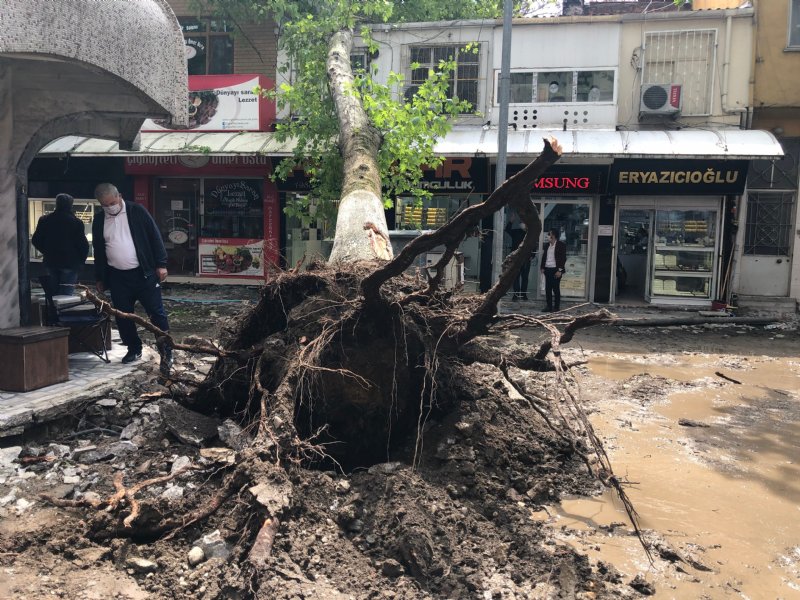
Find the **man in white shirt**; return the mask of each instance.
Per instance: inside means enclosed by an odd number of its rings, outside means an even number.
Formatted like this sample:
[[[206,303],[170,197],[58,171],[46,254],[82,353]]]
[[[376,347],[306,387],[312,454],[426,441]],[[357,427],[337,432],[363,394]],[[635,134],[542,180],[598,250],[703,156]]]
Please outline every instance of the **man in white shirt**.
[[[566,244],[559,239],[559,229],[550,229],[548,232],[548,241],[543,250],[540,269],[545,278],[546,306],[542,312],[558,312],[560,309],[560,285],[562,276],[565,272],[566,260]]]
[[[116,187],[109,183],[102,183],[95,188],[95,196],[102,206],[103,212],[95,214],[92,227],[97,288],[101,293],[109,289],[115,309],[133,314],[136,301],[141,302],[154,326],[168,333],[169,325],[161,294],[161,284],[167,277],[167,255],[160,233],[151,215],[141,205],[124,201]],[[138,334],[135,323],[127,319],[116,319],[122,343],[129,349],[121,361],[126,364],[139,360],[142,355],[142,341]],[[167,377],[172,364],[172,348],[160,345],[161,373]]]

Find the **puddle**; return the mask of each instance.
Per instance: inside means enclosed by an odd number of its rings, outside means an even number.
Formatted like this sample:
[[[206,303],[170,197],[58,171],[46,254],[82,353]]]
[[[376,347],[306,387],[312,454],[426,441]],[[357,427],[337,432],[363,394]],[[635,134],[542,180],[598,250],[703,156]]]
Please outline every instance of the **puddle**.
[[[585,398],[592,400],[594,428],[606,442],[616,474],[638,484],[627,489],[643,525],[694,565],[657,559],[652,568],[631,531],[620,501],[608,493],[596,498],[566,499],[551,509],[551,524],[562,531],[565,540],[594,559],[610,562],[625,574],[627,582],[639,572],[656,585],[656,598],[800,598],[800,380],[800,367],[795,358],[751,359],[742,369],[723,368],[717,355],[672,355],[656,364],[644,364],[642,357],[616,354],[614,358],[590,359],[588,380],[582,383]],[[671,383],[660,402],[643,405],[631,387],[665,377]],[[714,375],[717,370],[743,383],[739,386]],[[608,397],[609,383],[623,392]],[[680,426],[680,419],[688,419],[693,426]]]

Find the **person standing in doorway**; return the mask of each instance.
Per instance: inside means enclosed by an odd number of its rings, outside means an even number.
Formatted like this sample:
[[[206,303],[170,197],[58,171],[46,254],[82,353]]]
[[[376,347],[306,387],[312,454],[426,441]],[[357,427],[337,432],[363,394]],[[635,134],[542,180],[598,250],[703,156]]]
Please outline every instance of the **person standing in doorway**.
[[[84,224],[73,214],[73,197],[63,193],[56,196],[55,211],[40,218],[31,240],[33,246],[43,254],[43,262],[48,278],[48,284],[44,286],[46,295],[72,295],[80,270],[83,266],[88,255],[89,245],[84,232]]]
[[[95,196],[103,210],[95,215],[92,228],[97,288],[100,293],[109,290],[115,308],[125,313],[133,313],[136,300],[144,307],[152,323],[164,332],[169,332],[168,318],[162,301],[161,284],[167,277],[167,259],[166,250],[156,223],[143,206],[124,200],[115,186],[109,183],[100,183],[95,190]],[[116,322],[123,344],[127,346],[127,352],[122,359],[122,363],[131,363],[140,359],[142,355],[142,341],[138,334],[135,323],[127,319],[117,318]],[[167,377],[172,365],[172,347],[159,345],[161,374]]]
[[[540,269],[545,278],[545,283],[546,305],[542,312],[556,312],[560,310],[560,287],[561,279],[565,271],[566,259],[566,245],[564,241],[559,240],[559,230],[554,228],[548,231],[548,241],[543,250]]]
[[[512,208],[509,212],[509,218],[506,230],[511,239],[510,251],[513,252],[521,245],[526,233],[526,227],[516,212]],[[531,264],[530,256],[522,266],[514,281],[512,300],[528,300],[527,294],[529,273]]]

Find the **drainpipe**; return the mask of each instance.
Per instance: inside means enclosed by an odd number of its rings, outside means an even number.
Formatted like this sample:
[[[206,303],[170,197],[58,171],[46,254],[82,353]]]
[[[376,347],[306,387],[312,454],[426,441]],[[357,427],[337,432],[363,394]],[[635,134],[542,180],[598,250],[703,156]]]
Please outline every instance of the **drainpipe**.
[[[731,56],[732,22],[732,15],[728,14],[726,17],[725,28],[725,48],[722,69],[721,96],[721,104],[722,109],[725,114],[745,114],[748,108],[742,107],[733,108],[728,105],[729,87],[729,80]]]

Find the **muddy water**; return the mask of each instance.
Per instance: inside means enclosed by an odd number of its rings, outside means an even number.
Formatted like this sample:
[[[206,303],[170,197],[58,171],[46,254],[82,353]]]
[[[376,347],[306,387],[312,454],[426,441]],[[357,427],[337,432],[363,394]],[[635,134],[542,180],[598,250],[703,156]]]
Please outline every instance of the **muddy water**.
[[[585,401],[597,411],[591,416],[595,427],[606,443],[616,474],[639,484],[627,489],[646,529],[653,530],[663,544],[687,559],[689,564],[657,558],[652,567],[630,531],[619,501],[607,494],[593,499],[565,499],[555,510],[551,523],[561,530],[566,540],[595,559],[613,563],[629,579],[640,572],[656,586],[656,598],[800,598],[800,363],[800,358],[740,357],[681,353],[656,356],[615,354],[591,359],[583,383]],[[681,427],[678,419],[687,419],[709,427]],[[741,382],[739,386],[714,374],[718,371]]]

